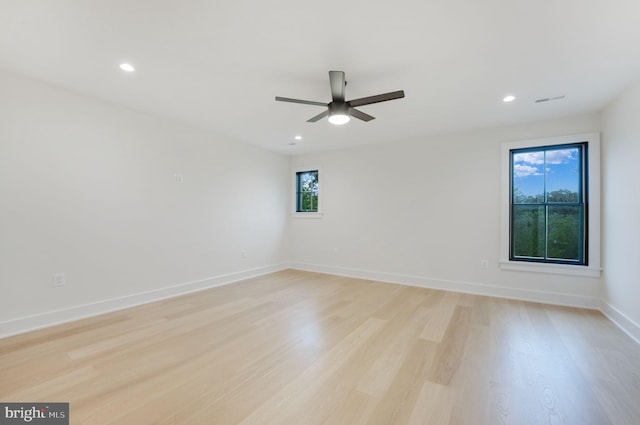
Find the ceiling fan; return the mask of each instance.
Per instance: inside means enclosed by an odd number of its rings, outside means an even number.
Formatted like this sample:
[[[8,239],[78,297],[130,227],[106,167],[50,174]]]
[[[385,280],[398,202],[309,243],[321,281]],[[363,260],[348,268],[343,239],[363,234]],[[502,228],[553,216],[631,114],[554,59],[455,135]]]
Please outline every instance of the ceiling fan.
[[[367,122],[376,118],[355,108],[361,106],[392,100],[405,97],[403,90],[376,95],[347,101],[345,99],[345,89],[346,85],[345,74],[343,71],[329,71],[330,84],[332,97],[332,101],[327,103],[288,98],[276,96],[274,100],[278,101],[305,104],[326,107],[325,111],[307,120],[307,122],[316,122],[323,118],[328,116],[328,120],[333,124],[340,125],[344,124],[350,120],[350,116]]]

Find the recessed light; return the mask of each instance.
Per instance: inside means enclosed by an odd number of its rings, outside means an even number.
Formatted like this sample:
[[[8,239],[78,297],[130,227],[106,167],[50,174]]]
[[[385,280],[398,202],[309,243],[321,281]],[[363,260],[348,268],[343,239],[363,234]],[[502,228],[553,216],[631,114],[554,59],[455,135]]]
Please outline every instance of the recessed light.
[[[131,64],[127,63],[123,63],[121,64],[120,65],[120,69],[127,72],[134,72],[135,70],[135,69]]]
[[[298,135],[297,134],[294,138],[296,139],[294,140],[302,140],[302,136]]]
[[[515,100],[515,96],[511,95],[509,95],[505,97],[504,96],[503,101],[509,103],[507,102],[511,102]]]

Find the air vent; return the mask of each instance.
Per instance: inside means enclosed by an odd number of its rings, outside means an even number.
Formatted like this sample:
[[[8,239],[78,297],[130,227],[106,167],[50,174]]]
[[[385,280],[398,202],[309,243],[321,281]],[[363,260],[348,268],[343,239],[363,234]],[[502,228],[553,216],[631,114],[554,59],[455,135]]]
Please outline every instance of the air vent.
[[[536,103],[542,103],[552,101],[561,100],[565,98],[564,94],[560,96],[550,97],[538,99],[533,102]]]

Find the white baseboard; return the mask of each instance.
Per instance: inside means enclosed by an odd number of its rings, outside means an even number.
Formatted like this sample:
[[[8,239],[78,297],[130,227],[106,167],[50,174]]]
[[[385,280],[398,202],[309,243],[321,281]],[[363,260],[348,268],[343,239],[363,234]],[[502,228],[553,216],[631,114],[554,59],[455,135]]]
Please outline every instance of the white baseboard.
[[[271,265],[217,276],[167,287],[155,290],[44,313],[0,322],[0,338],[6,337],[119,310],[207,289],[291,268],[298,270],[322,273],[427,288],[543,303],[600,310],[610,320],[640,345],[640,326],[617,309],[599,298],[513,288],[509,288],[477,283],[447,280],[330,266],[326,266],[304,263],[292,263]]]
[[[564,306],[577,307],[598,310],[601,306],[601,299],[594,297],[530,290],[518,288],[507,288],[499,286],[477,283],[439,279],[371,271],[331,266],[326,266],[303,263],[291,263],[289,267],[293,269],[378,281],[389,283],[394,283],[426,288],[443,290],[495,297],[512,299]]]
[[[188,282],[159,289],[77,306],[73,307],[15,319],[0,323],[0,339],[10,336],[48,327],[81,319],[161,300],[199,291],[283,270],[289,267],[285,264],[276,264],[212,277],[196,281]]]
[[[640,344],[640,326],[619,310],[603,300],[601,306],[601,310],[604,315],[620,329],[639,344]]]

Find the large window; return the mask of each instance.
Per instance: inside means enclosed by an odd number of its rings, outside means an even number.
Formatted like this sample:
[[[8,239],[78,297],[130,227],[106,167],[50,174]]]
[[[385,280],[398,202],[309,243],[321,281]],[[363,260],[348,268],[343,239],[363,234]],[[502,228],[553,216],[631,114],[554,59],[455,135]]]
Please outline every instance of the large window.
[[[582,143],[568,144],[510,150],[511,195],[510,200],[510,260],[587,265],[587,229],[588,211],[587,206],[588,184],[586,163],[587,153],[587,143]]]
[[[296,171],[296,212],[318,212],[319,202],[319,170]]]
[[[549,273],[593,277],[600,277],[600,140],[598,132],[538,139],[506,142],[501,145],[501,203],[500,268],[506,270]]]

